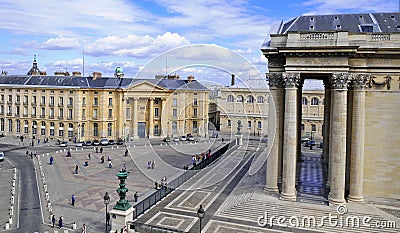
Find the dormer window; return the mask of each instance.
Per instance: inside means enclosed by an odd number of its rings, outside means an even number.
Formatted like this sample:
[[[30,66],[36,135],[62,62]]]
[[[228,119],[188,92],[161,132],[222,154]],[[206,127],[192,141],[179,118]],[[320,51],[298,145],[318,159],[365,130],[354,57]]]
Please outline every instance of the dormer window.
[[[337,29],[341,29],[341,25],[336,25],[336,29],[339,30]]]
[[[314,18],[312,17],[311,16],[310,21],[314,21]]]
[[[361,25],[361,31],[364,32],[373,32],[373,25]]]
[[[314,30],[314,26],[309,26],[310,31],[311,30]]]
[[[361,19],[363,19],[363,16],[361,15],[358,17]]]
[[[339,18],[336,16],[335,15],[334,20],[337,20]]]
[[[395,19],[395,16],[393,15],[390,16],[391,19]]]

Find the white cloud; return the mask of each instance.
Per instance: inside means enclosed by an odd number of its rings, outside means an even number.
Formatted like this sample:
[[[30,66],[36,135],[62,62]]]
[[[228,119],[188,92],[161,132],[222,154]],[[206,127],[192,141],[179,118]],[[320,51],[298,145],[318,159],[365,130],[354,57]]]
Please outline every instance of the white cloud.
[[[85,53],[94,56],[114,55],[141,58],[150,58],[169,50],[178,47],[190,44],[190,42],[184,37],[176,33],[167,32],[162,35],[159,35],[155,38],[148,35],[144,36],[132,35],[125,37],[110,36],[103,38],[98,39],[95,41],[85,46]]]
[[[66,50],[75,49],[80,47],[80,43],[78,39],[69,37],[69,38],[60,36],[62,37],[52,38],[49,39],[44,43],[38,48],[44,49],[51,50]]]

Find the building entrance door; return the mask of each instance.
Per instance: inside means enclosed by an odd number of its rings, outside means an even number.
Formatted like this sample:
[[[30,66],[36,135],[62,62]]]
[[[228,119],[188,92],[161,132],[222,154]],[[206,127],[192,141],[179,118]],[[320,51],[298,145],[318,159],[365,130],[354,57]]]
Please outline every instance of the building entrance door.
[[[141,138],[145,138],[146,136],[146,123],[144,122],[138,122],[138,137]]]

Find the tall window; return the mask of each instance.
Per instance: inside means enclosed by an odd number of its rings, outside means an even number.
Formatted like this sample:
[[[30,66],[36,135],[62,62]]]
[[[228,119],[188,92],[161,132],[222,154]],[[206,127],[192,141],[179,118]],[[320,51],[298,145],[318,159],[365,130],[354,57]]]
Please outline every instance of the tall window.
[[[197,108],[194,108],[193,111],[193,116],[196,117],[197,117]]]
[[[159,108],[155,108],[154,111],[155,109],[154,113],[154,117],[157,118],[159,117]]]
[[[63,117],[63,110],[61,107],[59,110],[59,118],[62,119]]]
[[[305,97],[303,97],[302,100],[302,105],[308,105],[308,99]]]
[[[82,123],[81,128],[81,137],[84,137],[85,135],[85,123]]]
[[[108,101],[109,106],[112,106],[113,105],[112,101],[113,102],[112,100],[114,99],[110,98],[109,99],[109,103]]]
[[[24,122],[24,133],[27,134],[29,129],[28,122],[26,119]]]
[[[33,99],[32,100],[33,103],[36,104],[37,100],[36,96],[32,96]]]
[[[234,102],[234,96],[232,95],[228,95],[227,98],[227,102]]]
[[[93,132],[93,136],[98,136],[98,124],[96,123],[94,123]]]
[[[64,124],[63,123],[59,123],[59,136],[62,137],[64,136]]]
[[[112,123],[108,123],[107,130],[107,134],[110,138],[112,135]]]
[[[99,110],[95,109],[93,111],[93,118],[97,119],[98,117],[98,111]]]
[[[45,135],[45,130],[46,124],[43,120],[41,123],[41,135]]]
[[[242,95],[238,95],[237,98],[237,102],[243,102],[243,96]]]
[[[32,134],[37,134],[37,122],[35,121],[33,121],[33,130]]]
[[[2,117],[0,120],[0,131],[4,131],[5,125],[5,121]]]
[[[316,130],[316,126],[317,125],[313,124],[311,126],[313,132],[317,131]]]
[[[131,113],[130,112],[130,108],[126,108],[126,118],[129,119],[130,119]]]
[[[231,127],[231,120],[228,120],[227,123],[228,127]]]
[[[172,134],[177,134],[177,123],[178,122],[174,121],[172,123]]]
[[[24,96],[24,103],[28,103],[28,96]]]
[[[45,99],[46,100],[45,96],[42,96],[41,99],[41,104],[45,104],[46,103]]]
[[[94,98],[94,105],[97,106],[98,104],[98,98]]]
[[[251,128],[251,121],[248,121],[248,128]]]
[[[86,110],[84,109],[82,109],[82,118],[85,119],[86,117]]]
[[[261,129],[262,127],[262,122],[260,121],[258,121],[258,129]]]
[[[52,95],[50,98],[50,105],[54,105],[54,97]]]
[[[197,98],[194,98],[193,103],[194,106],[197,106]]]
[[[86,105],[86,98],[84,96],[82,100],[82,105]]]
[[[21,132],[21,123],[19,119],[17,119],[16,122],[16,132],[19,133]]]
[[[73,125],[74,124],[70,123],[68,125],[68,137],[73,137]]]
[[[155,125],[154,128],[154,135],[159,135],[159,125]]]
[[[311,105],[318,105],[318,101],[319,103],[318,98],[314,97],[313,97],[311,100]]]
[[[264,103],[264,97],[262,96],[258,96],[257,99],[257,103]]]
[[[45,108],[41,108],[41,116],[44,117],[45,115]]]
[[[177,98],[173,98],[173,103],[172,104],[175,108],[178,104],[177,103]]]
[[[71,119],[73,118],[73,110],[72,109],[68,109],[68,118]]]
[[[193,133],[197,133],[198,130],[197,121],[193,121],[193,130],[192,128]]]
[[[8,121],[8,132],[13,132],[13,122],[10,118]]]
[[[55,135],[54,132],[55,123],[54,122],[50,122],[50,136],[54,136]]]
[[[73,106],[73,98],[71,97],[69,97],[69,103],[67,103],[71,106]]]
[[[173,117],[177,117],[177,109],[173,109]]]
[[[112,115],[112,109],[109,109],[108,112],[108,118],[112,118],[113,113]]]

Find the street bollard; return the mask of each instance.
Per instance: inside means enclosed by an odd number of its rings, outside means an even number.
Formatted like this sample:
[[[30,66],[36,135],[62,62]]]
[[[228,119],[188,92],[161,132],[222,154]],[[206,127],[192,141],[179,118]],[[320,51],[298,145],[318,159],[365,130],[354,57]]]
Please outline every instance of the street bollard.
[[[47,185],[44,185],[44,191],[47,192]]]
[[[51,204],[52,203],[48,202],[48,208],[51,208]]]
[[[147,147],[146,143],[144,146],[145,147]]]
[[[13,187],[11,193],[13,195],[15,195],[15,187]]]
[[[11,226],[13,222],[11,216],[9,219],[9,223]]]
[[[46,192],[45,195],[46,200],[50,199],[49,198],[49,194],[50,193]]]
[[[13,216],[13,206],[10,206],[10,216]]]
[[[10,227],[9,223],[6,223],[5,228],[5,229],[9,229]]]
[[[114,146],[112,146],[111,149],[114,149]]]
[[[49,156],[49,153],[45,154],[48,156]]]
[[[77,223],[73,222],[72,227],[73,230],[76,230],[76,224]]]
[[[56,154],[58,154],[58,150],[57,149]]]
[[[83,151],[83,148],[81,148],[81,151]]]
[[[16,183],[14,179],[12,185],[14,187],[15,187],[15,183]]]
[[[15,201],[14,198],[14,196],[11,196],[11,205],[13,205]]]
[[[78,151],[78,148],[75,148],[75,151]]]

